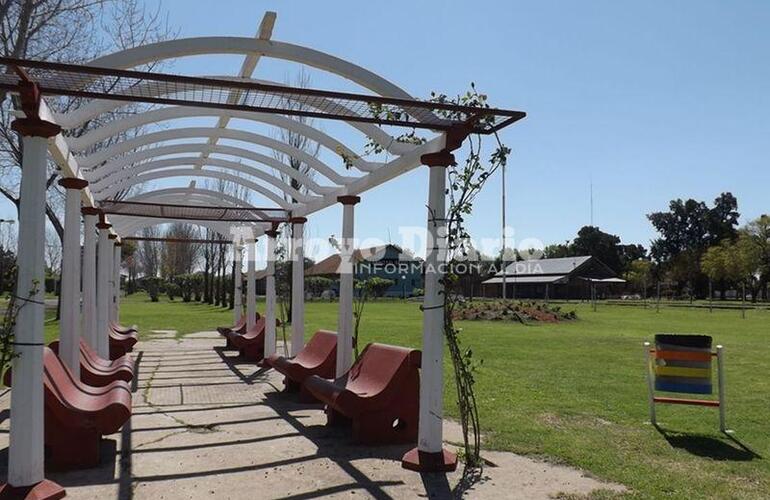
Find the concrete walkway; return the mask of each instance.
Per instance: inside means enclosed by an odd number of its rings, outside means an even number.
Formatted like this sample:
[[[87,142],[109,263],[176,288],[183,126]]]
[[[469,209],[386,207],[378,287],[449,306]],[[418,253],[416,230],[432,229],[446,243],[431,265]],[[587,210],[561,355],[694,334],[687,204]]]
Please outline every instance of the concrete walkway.
[[[134,389],[134,416],[119,434],[106,437],[102,447],[102,466],[96,469],[64,473],[48,473],[48,477],[65,486],[71,499],[181,499],[198,498],[235,499],[377,498],[451,498],[462,490],[467,498],[548,498],[560,494],[585,495],[597,489],[621,490],[618,486],[601,483],[576,471],[508,453],[490,452],[483,455],[497,466],[484,468],[483,477],[468,489],[464,488],[460,471],[449,476],[416,474],[402,469],[399,460],[408,446],[366,448],[352,444],[346,429],[326,428],[322,407],[296,404],[292,396],[279,393],[283,383],[277,374],[237,360],[234,352],[219,348],[225,343],[215,333],[205,332],[174,340],[172,332],[165,332],[134,348],[139,370]],[[0,395],[0,467],[3,478],[7,464],[8,394]],[[447,424],[447,438],[459,440],[458,425]]]

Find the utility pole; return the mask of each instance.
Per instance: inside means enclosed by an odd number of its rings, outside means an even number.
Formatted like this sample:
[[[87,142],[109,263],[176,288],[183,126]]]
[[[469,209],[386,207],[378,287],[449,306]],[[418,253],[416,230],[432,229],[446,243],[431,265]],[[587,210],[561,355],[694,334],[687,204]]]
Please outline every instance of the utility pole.
[[[504,301],[507,297],[507,287],[505,257],[506,244],[507,240],[506,236],[506,166],[504,161],[501,167],[502,184],[501,211],[502,215],[501,219],[502,223],[501,231],[502,235],[502,250],[501,254],[502,278],[502,297]]]

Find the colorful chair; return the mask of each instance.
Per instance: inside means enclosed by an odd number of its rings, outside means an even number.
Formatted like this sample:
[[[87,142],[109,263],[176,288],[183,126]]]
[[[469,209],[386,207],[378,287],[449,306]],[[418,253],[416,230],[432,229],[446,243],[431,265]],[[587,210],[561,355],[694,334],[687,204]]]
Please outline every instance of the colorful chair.
[[[647,363],[647,376],[649,395],[650,419],[653,425],[657,425],[655,404],[673,404],[712,407],[719,409],[720,423],[720,430],[726,433],[725,414],[723,356],[723,347],[717,344],[715,353],[711,351],[712,341],[711,336],[697,335],[656,334],[654,349],[648,341],[643,344]],[[656,396],[656,391],[678,393],[708,395],[713,393],[712,378],[712,360],[717,357],[718,399],[703,399],[681,398],[666,396]]]

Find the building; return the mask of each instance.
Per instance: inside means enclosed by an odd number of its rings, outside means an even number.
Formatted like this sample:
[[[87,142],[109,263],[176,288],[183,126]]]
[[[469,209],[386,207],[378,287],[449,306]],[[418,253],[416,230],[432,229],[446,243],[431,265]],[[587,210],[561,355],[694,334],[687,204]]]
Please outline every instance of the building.
[[[578,256],[572,257],[519,261],[508,265],[505,270],[506,292],[508,298],[549,299],[588,299],[592,297],[592,286],[599,297],[612,292],[613,284],[625,283],[625,280],[618,278],[615,272],[598,259],[591,256]],[[503,272],[501,271],[482,283],[482,291],[485,297],[502,297]]]
[[[354,280],[365,280],[374,276],[393,281],[393,285],[385,292],[385,296],[406,298],[415,295],[415,289],[423,289],[422,260],[404,251],[398,245],[388,244],[354,251]],[[318,276],[325,277],[335,280],[332,288],[337,294],[339,290],[339,272],[341,260],[340,254],[334,254],[322,260],[305,270],[305,277]]]

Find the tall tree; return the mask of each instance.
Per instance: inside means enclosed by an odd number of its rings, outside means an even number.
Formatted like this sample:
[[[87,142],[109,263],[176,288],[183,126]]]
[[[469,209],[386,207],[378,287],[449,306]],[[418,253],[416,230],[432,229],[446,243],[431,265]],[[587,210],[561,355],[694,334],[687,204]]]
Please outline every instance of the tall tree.
[[[161,243],[149,240],[143,240],[139,246],[137,254],[139,261],[139,266],[145,278],[154,278],[158,276],[160,270],[161,248]],[[150,226],[142,230],[142,237],[150,239],[160,237],[160,232],[157,226]]]
[[[745,227],[740,230],[740,238],[745,246],[757,259],[756,263],[757,287],[763,298],[768,300],[768,284],[770,281],[770,215],[763,215],[748,223]]]
[[[199,239],[199,233],[198,228],[192,224],[181,222],[175,222],[168,225],[164,237],[170,240],[163,245],[161,255],[161,273],[164,278],[171,278],[182,275],[192,273],[196,268],[200,257],[201,245],[198,243],[189,242],[184,240]]]
[[[273,133],[276,139],[314,157],[318,156],[320,149],[320,144],[313,141],[306,136],[290,130],[279,128]],[[300,158],[296,158],[283,152],[274,150],[273,155],[275,159],[310,178],[314,177],[314,170]],[[309,88],[311,81],[310,75],[302,69],[296,76],[294,82],[288,81],[285,84],[300,88]],[[285,183],[301,193],[307,193],[307,187],[298,180],[293,178],[282,172],[277,172]],[[281,104],[283,108],[299,111],[309,109],[307,105],[298,100],[285,99]],[[291,115],[287,117],[304,125],[313,126],[315,120],[310,117],[298,115]],[[297,202],[291,197],[284,194],[286,201]]]
[[[686,284],[692,295],[705,289],[705,280],[700,268],[701,258],[708,247],[716,244],[725,239],[734,240],[739,212],[736,198],[730,193],[723,193],[714,200],[714,205],[711,209],[704,202],[691,199],[685,201],[678,199],[670,202],[668,211],[648,214],[648,218],[661,236],[653,241],[651,247],[651,257],[668,271],[670,276],[678,282],[680,290]]]
[[[4,56],[10,57],[75,63],[88,61],[101,54],[173,37],[160,10],[147,10],[141,0],[3,0],[0,4],[0,50]],[[19,103],[16,98],[9,99],[7,91],[0,91],[0,193],[18,208],[21,157],[22,153],[18,135],[9,127]],[[63,195],[56,182],[59,172],[53,164],[49,164],[47,191],[46,216],[60,239],[64,234],[60,217]],[[105,114],[67,133],[77,137],[97,126],[129,113],[135,112],[144,107],[138,104],[125,106],[118,112]],[[82,99],[62,97],[46,101],[55,110],[60,112],[75,108]],[[95,150],[122,137],[116,137],[91,148]]]
[[[592,226],[585,226],[578,231],[577,237],[571,244],[573,255],[590,255],[600,260],[612,269],[617,273],[623,272],[619,251],[620,239],[618,236],[603,232],[598,227]]]

